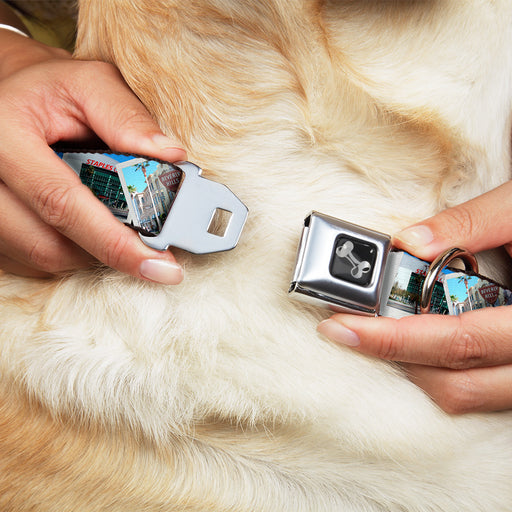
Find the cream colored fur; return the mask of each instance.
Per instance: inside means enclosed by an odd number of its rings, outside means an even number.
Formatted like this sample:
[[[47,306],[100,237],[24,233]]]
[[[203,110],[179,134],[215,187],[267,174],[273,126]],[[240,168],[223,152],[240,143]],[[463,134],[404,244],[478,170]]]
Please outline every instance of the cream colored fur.
[[[334,346],[314,332],[317,323],[329,313],[288,300],[287,293],[303,218],[312,209],[390,233],[510,179],[510,119],[512,91],[512,4],[507,0],[462,2],[458,0],[404,1],[196,0],[188,3],[170,0],[81,0],[77,57],[113,62],[165,131],[184,141],[191,160],[205,169],[205,175],[227,184],[250,208],[249,220],[236,250],[202,257],[175,251],[187,274],[184,283],[175,287],[145,283],[106,269],[83,272],[52,282],[3,276],[0,281],[0,376],[0,510],[5,511],[422,511],[512,511],[512,415],[508,413],[450,416],[444,413],[394,365]]]

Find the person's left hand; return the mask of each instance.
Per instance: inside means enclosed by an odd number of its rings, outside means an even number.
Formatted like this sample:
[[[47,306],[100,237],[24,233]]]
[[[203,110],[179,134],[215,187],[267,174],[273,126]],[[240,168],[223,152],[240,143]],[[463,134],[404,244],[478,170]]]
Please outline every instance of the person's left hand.
[[[171,285],[179,284],[183,278],[183,270],[170,251],[157,251],[144,244],[137,233],[117,220],[108,208],[81,181],[79,176],[48,147],[58,141],[70,141],[87,146],[87,141],[99,137],[113,152],[138,154],[170,162],[186,159],[186,153],[179,143],[167,137],[138,98],[129,88],[116,68],[108,63],[73,60],[66,51],[49,47],[11,31],[0,29],[0,219],[0,269],[5,272],[32,277],[46,277],[90,267],[99,262],[140,279]]]
[[[353,348],[359,352],[389,360],[402,362],[411,380],[423,389],[446,411],[452,413],[512,409],[512,307],[503,306],[466,312],[458,316],[424,315],[413,315],[398,320],[384,317],[370,318],[345,314],[336,314],[318,326],[318,331],[333,341]],[[463,247],[474,252],[503,245],[512,257],[512,181],[500,187],[462,205],[447,210],[419,224],[406,229],[395,237],[394,245],[413,253],[420,258],[430,261],[449,247]]]

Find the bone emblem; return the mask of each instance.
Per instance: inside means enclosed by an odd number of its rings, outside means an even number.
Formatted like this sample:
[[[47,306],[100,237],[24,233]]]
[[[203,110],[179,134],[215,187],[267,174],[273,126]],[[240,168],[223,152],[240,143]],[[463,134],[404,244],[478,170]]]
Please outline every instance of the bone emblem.
[[[363,261],[359,260],[355,254],[353,254],[354,245],[350,240],[346,241],[340,246],[336,248],[336,253],[338,257],[347,259],[352,266],[352,268],[350,272],[353,277],[357,279],[361,278],[363,274],[368,273],[371,269],[371,264],[367,261]]]

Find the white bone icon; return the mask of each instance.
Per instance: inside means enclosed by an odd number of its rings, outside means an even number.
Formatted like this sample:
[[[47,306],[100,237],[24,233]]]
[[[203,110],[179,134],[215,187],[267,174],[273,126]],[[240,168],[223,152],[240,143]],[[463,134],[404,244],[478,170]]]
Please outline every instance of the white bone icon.
[[[336,248],[336,253],[338,257],[347,259],[352,266],[352,268],[350,272],[353,277],[357,279],[361,278],[363,274],[368,273],[371,269],[371,264],[367,261],[362,261],[353,253],[354,245],[349,239],[340,246]]]

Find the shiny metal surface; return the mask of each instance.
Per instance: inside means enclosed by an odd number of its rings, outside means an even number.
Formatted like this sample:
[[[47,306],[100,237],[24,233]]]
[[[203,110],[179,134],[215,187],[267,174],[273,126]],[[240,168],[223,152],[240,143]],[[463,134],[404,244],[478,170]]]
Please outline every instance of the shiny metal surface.
[[[312,212],[305,220],[293,277],[289,290],[291,296],[299,300],[326,307],[334,311],[355,313],[372,316],[378,315],[383,274],[391,244],[390,236],[317,212]],[[335,251],[338,257],[346,258],[353,267],[352,277],[358,278],[371,271],[371,276],[367,284],[361,285],[333,275],[331,271],[331,263]],[[367,261],[361,261],[355,250],[352,242],[336,249],[336,243],[340,236],[358,242],[369,244],[376,247],[375,260],[369,270]]]
[[[201,176],[202,170],[196,165],[190,162],[179,162],[174,165],[183,171],[183,177],[176,196],[163,226],[159,234],[155,236],[139,235],[144,243],[153,248],[160,250],[164,250],[171,246],[180,248],[198,254],[211,253],[233,249],[237,244],[248,215],[248,209],[238,198],[235,194],[224,185],[205,178]],[[222,236],[209,231],[210,226],[217,210],[232,213]]]
[[[462,260],[465,266],[466,271],[477,273],[478,271],[478,264],[474,255],[465,249],[454,247],[440,254],[431,264],[428,271],[423,284],[420,300],[420,309],[422,314],[429,312],[431,300],[435,284],[438,277],[442,270],[451,262],[456,259]]]

